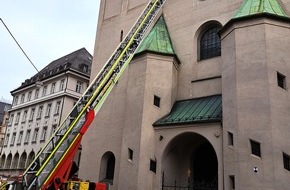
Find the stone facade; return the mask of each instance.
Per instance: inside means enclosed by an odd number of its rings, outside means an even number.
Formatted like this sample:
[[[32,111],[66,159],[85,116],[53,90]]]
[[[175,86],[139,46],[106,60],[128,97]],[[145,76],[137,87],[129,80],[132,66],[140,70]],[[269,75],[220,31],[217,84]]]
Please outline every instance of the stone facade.
[[[290,185],[290,143],[288,89],[289,62],[288,56],[290,29],[289,18],[266,13],[257,13],[253,16],[234,19],[234,15],[242,6],[243,0],[230,1],[226,0],[185,0],[181,1],[167,0],[161,13],[164,18],[176,56],[154,53],[145,51],[135,56],[104,104],[82,141],[82,154],[79,174],[81,178],[109,183],[111,189],[164,189],[175,186],[192,188],[233,189],[253,190],[262,189],[287,189]],[[92,71],[92,78],[96,75],[120,41],[122,33],[127,33],[145,6],[147,1],[131,0],[101,0]],[[168,114],[176,113],[175,102],[182,100],[193,100],[214,95],[222,95],[222,120],[214,122],[199,122],[170,124],[159,126],[153,124]],[[206,59],[201,56],[202,46],[201,42],[207,30],[213,26],[222,28],[219,34],[222,54]],[[290,0],[278,1],[283,9],[289,16]],[[160,97],[160,106],[155,105],[155,97]]]

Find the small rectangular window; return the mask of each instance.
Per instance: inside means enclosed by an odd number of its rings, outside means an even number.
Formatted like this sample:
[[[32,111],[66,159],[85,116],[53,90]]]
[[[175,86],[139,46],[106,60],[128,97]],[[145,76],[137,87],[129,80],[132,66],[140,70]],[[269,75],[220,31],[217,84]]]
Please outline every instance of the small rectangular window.
[[[18,98],[20,97],[17,96],[14,98],[13,105],[17,105],[18,103]]]
[[[22,123],[26,122],[28,110],[25,110],[22,117]]]
[[[288,170],[289,172],[290,170],[290,156],[288,154],[284,153],[283,152],[283,157],[284,169]]]
[[[59,114],[60,111],[61,101],[59,101],[56,103],[55,112],[54,114],[56,115]]]
[[[32,108],[30,114],[29,120],[32,121],[34,119],[35,109],[36,108]]]
[[[56,83],[54,83],[56,82],[52,83],[51,89],[51,93],[52,95],[55,91]]]
[[[277,80],[278,86],[284,89],[286,89],[286,77],[282,74],[278,72],[277,73]]]
[[[17,142],[17,145],[20,145],[22,141],[23,135],[23,131],[20,131]]]
[[[32,92],[31,90],[28,94],[27,101],[30,101],[31,100]]]
[[[25,145],[26,144],[29,142],[30,138],[31,130],[27,130],[26,135],[24,141]]]
[[[46,114],[45,116],[48,117],[50,116],[52,104],[51,103],[47,105]]]
[[[128,160],[132,161],[133,159],[133,150],[129,148],[128,149]]]
[[[36,100],[39,96],[39,89],[36,89],[35,94],[35,98]]]
[[[76,92],[81,93],[82,89],[83,82],[79,81],[77,81],[76,88]]]
[[[47,91],[47,86],[44,86],[43,89],[42,96],[45,96]]]
[[[43,106],[40,106],[38,110],[37,118],[40,119],[42,115]]]
[[[155,174],[156,172],[156,168],[157,164],[156,161],[155,161],[151,159],[150,160],[150,171],[154,172]]]
[[[9,141],[10,136],[11,135],[7,133],[5,138],[4,141],[4,146],[7,146]]]
[[[154,96],[154,104],[155,106],[160,107],[160,102],[161,98],[155,95]]]
[[[233,146],[234,144],[233,137],[233,133],[229,132],[228,133],[228,144],[229,146]]]
[[[41,141],[45,141],[46,139],[47,131],[47,127],[44,127],[42,131],[41,140]]]
[[[14,114],[11,114],[9,118],[9,120],[8,125],[12,125],[14,117]]]
[[[251,151],[253,155],[255,155],[259,157],[261,157],[261,152],[260,143],[256,141],[250,140],[251,147]]]
[[[20,112],[18,112],[16,116],[15,123],[16,124],[20,123],[19,122],[20,116]]]
[[[60,91],[64,90],[65,83],[65,79],[62,79],[60,82],[60,90],[59,88]]]
[[[36,142],[37,141],[39,129],[37,127],[34,131],[33,135],[32,142]]]
[[[230,190],[235,190],[235,176],[229,176],[230,182]]]
[[[22,94],[21,97],[20,103],[23,103],[25,98],[25,94]]]
[[[10,144],[12,147],[14,145],[16,137],[16,133],[13,133],[12,138]]]

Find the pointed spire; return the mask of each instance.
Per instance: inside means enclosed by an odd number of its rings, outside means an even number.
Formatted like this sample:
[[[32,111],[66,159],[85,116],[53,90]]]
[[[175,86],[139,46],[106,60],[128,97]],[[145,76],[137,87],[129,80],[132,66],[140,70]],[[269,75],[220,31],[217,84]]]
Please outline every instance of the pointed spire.
[[[136,54],[146,51],[165,54],[175,55],[175,54],[167,28],[167,27],[164,19],[162,15],[151,30],[147,37],[145,38],[136,52]]]
[[[276,16],[289,18],[289,17],[284,11],[280,5],[277,1],[278,0],[245,0],[243,4],[233,17],[235,18],[239,18],[252,15],[263,14],[267,14],[274,15]]]

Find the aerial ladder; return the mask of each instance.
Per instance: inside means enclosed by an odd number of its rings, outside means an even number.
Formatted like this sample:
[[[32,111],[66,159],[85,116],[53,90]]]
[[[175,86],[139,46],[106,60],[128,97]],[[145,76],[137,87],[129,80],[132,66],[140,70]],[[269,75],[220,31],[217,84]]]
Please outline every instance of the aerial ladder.
[[[23,183],[22,188],[25,190],[44,190],[49,189],[53,190],[62,189],[73,189],[64,187],[62,186],[72,177],[73,159],[81,142],[82,137],[88,128],[112,89],[133,57],[135,52],[142,41],[150,25],[159,12],[166,0],[151,0],[147,5],[125,38],[118,46],[105,64],[78,101],[63,122],[58,126],[53,134],[37,154],[34,159],[23,174]]]

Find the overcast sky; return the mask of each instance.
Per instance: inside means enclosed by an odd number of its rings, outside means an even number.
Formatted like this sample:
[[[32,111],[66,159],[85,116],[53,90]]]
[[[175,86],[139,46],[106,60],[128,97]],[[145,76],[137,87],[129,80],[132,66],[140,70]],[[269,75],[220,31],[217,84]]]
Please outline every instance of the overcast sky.
[[[40,70],[52,61],[81,48],[85,47],[93,56],[93,52],[100,0],[1,0],[0,11],[0,17],[5,23],[13,35],[36,67]],[[20,86],[23,81],[33,76],[37,72],[22,52],[1,22],[0,23],[0,77],[0,100],[8,100],[13,101],[10,92]]]

